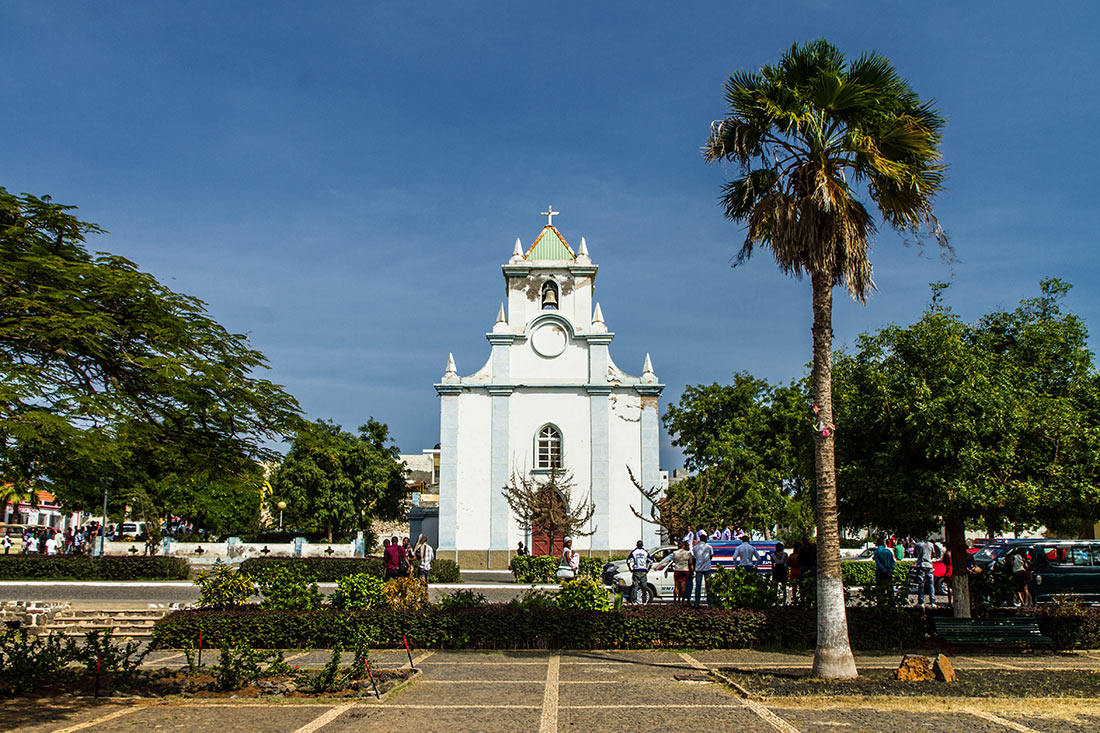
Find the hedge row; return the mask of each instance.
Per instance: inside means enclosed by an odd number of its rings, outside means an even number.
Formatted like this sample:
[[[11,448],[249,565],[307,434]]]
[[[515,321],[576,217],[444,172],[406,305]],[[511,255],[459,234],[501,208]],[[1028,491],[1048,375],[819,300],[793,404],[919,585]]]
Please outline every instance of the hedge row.
[[[230,610],[180,610],[156,622],[153,645],[172,649],[196,645],[200,628],[206,645],[217,647],[227,641],[244,642],[256,648],[332,648],[337,642],[347,646],[360,631],[366,632],[372,648],[403,648],[403,637],[418,648],[504,649],[795,648],[812,648],[816,641],[816,618],[813,611],[784,607],[761,610],[686,609],[668,606],[630,607],[614,612],[551,608],[525,608],[510,604],[494,604],[473,608],[403,612],[389,610],[344,612],[329,608],[307,611],[261,611],[257,605]],[[949,612],[925,613],[918,609],[848,608],[848,622],[851,646],[858,650],[915,648],[936,642],[932,620]],[[1100,609],[1052,609],[1039,609],[1035,615],[1042,632],[1053,639],[1056,649],[1100,648]]]
[[[0,555],[0,579],[5,580],[184,580],[189,577],[190,569],[187,561],[181,558],[136,556],[132,557],[91,557],[76,555]]]
[[[550,608],[525,608],[508,604],[493,604],[475,608],[405,612],[390,611],[342,612],[329,609],[306,611],[262,611],[255,605],[226,611],[203,610],[178,611],[156,622],[153,644],[174,649],[196,644],[200,628],[206,646],[245,642],[257,648],[332,648],[337,642],[345,645],[360,632],[365,632],[372,648],[402,648],[404,636],[418,648],[508,649],[527,648],[609,649],[684,648],[806,648],[814,646],[816,625],[814,613],[790,608],[755,610],[688,610],[671,607],[633,607],[611,612]],[[929,637],[930,625],[926,617],[912,609],[885,613],[866,609],[849,609],[849,623],[853,646],[858,649],[902,648],[921,644]]]
[[[243,561],[240,566],[241,571],[253,574],[262,574],[268,568],[279,566],[291,566],[304,569],[311,579],[317,582],[336,582],[345,576],[362,573],[380,578],[384,577],[384,564],[380,557],[351,558],[308,557],[306,558],[250,558]],[[452,560],[436,558],[433,562],[429,579],[429,583],[456,583],[461,581],[458,565]]]
[[[863,561],[843,561],[841,565],[843,584],[848,587],[857,586],[870,586],[875,584],[875,563]],[[896,561],[893,573],[894,584],[900,584],[906,582],[908,570],[915,562],[907,559],[907,561]]]

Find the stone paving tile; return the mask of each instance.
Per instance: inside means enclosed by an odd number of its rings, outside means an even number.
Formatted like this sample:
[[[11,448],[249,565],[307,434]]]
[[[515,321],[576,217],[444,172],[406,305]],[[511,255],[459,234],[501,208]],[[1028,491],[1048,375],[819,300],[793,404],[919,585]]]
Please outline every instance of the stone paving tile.
[[[546,662],[536,665],[488,664],[466,665],[435,664],[430,658],[417,666],[423,673],[422,680],[452,681],[457,680],[497,680],[537,682],[541,684],[545,682],[547,673],[547,666]]]
[[[957,733],[962,730],[968,733],[1003,733],[1005,727],[982,718],[964,713],[920,713],[859,707],[823,709],[788,709],[769,703],[768,709],[802,731],[834,730],[855,733],[878,733],[882,731],[904,731],[908,733]]]
[[[558,731],[630,731],[634,733],[701,730],[710,731],[736,731],[740,733],[775,733],[775,729],[746,708],[738,706],[734,708],[616,708],[558,709]]]
[[[70,701],[63,703],[53,703],[46,701],[39,701],[29,704],[23,699],[4,703],[0,708],[0,730],[24,733],[41,733],[52,731],[95,719],[127,707],[112,703],[94,703],[90,701]]]
[[[191,706],[149,707],[114,719],[89,729],[119,733],[148,733],[152,731],[215,731],[222,733],[268,731],[272,733],[289,733],[308,723],[324,713],[327,708],[322,706],[298,707],[289,705],[271,706],[251,706],[197,705]]]
[[[655,680],[640,684],[621,683],[617,684],[567,684],[559,685],[558,697],[559,705],[566,706],[601,705],[623,705],[639,703],[656,705],[673,704],[698,705],[725,705],[740,704],[739,699],[730,692],[727,686],[716,683],[691,683],[675,681],[670,675],[662,680]]]
[[[512,709],[470,708],[454,710],[431,709],[387,708],[383,706],[378,708],[355,708],[346,712],[332,722],[320,729],[321,733],[335,733],[355,731],[449,731],[454,732],[479,731],[507,733],[539,730],[541,709]]]
[[[1044,733],[1094,733],[1100,729],[1100,715],[1068,715],[1064,717],[1023,715],[1008,713],[1000,713],[999,716]]]
[[[545,674],[543,680],[538,682],[497,685],[490,683],[452,684],[433,684],[427,680],[417,682],[398,691],[387,700],[387,704],[472,705],[494,705],[498,704],[521,705],[532,705],[541,707],[545,689]]]
[[[683,660],[678,652],[656,651],[618,651],[594,650],[592,651],[566,651],[560,653],[562,665],[584,665],[608,662],[631,663],[642,665],[683,664]]]

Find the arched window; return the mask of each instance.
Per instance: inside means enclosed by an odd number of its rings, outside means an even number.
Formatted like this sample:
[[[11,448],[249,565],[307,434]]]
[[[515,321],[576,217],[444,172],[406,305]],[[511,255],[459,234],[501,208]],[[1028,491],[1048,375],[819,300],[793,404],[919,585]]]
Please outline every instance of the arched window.
[[[540,430],[537,437],[537,455],[536,466],[540,469],[560,469],[562,465],[562,442],[561,435],[557,428],[551,425],[547,425]]]
[[[543,286],[541,298],[541,306],[543,310],[558,310],[558,289],[555,283],[550,281]]]

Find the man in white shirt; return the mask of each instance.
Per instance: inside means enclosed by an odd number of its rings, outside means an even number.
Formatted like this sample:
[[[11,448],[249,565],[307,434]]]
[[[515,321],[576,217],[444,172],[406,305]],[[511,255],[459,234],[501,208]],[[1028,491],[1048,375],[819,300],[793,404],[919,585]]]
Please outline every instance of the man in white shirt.
[[[687,542],[690,550],[696,542],[696,534],[691,525],[688,525],[686,533],[682,539],[683,542]]]
[[[721,541],[722,537],[720,530],[717,525],[713,526],[713,530],[709,536],[709,540],[712,542]]]
[[[635,549],[628,555],[627,564],[632,573],[631,603],[644,602],[648,600],[648,591],[647,576],[653,560],[650,555],[644,548],[643,540],[638,540]]]
[[[734,562],[737,567],[753,570],[759,562],[760,558],[754,547],[749,542],[747,534],[740,537],[742,543],[736,547],[734,551]]]
[[[692,550],[694,559],[695,587],[695,595],[694,606],[699,607],[702,590],[705,586],[707,593],[707,604],[710,605],[709,594],[709,578],[712,573],[712,566],[713,548],[707,543],[705,535]]]
[[[46,554],[51,556],[56,554],[57,550],[57,541],[54,536],[51,535],[45,542],[45,548]]]
[[[721,539],[724,541],[732,541],[733,535],[732,531],[728,523],[723,530]]]

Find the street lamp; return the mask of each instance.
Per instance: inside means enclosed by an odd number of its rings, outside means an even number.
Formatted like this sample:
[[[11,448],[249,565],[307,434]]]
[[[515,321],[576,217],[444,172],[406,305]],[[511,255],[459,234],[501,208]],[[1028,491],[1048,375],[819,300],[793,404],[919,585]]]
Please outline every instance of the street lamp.
[[[281,533],[283,526],[283,512],[287,506],[284,501],[279,501],[276,505],[280,512],[279,525],[279,529]]]

